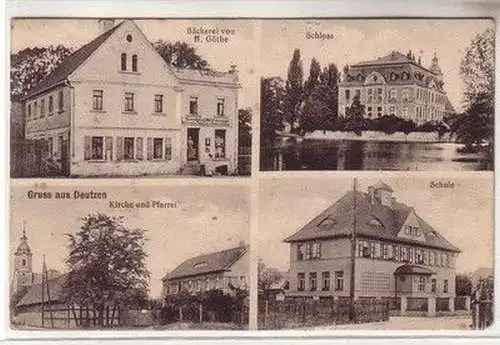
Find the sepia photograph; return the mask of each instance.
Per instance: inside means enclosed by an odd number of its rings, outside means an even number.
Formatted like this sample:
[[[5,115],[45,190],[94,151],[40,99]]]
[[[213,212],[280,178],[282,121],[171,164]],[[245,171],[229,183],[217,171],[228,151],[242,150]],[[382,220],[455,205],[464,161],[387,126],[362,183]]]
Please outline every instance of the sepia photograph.
[[[494,136],[495,24],[492,19],[328,19],[262,20],[261,48],[260,171],[302,170],[392,170],[431,171],[493,170],[493,156]]]
[[[258,83],[252,75],[256,63],[254,25],[252,20],[184,20],[96,18],[92,19],[51,19],[15,18],[11,21],[10,72],[11,134],[11,177],[93,177],[232,176],[251,175],[251,125]]]
[[[260,180],[258,250],[259,260],[258,321],[259,329],[273,330],[286,329],[317,330],[481,330],[493,325],[494,310],[493,240],[494,230],[493,189],[493,175],[489,173],[459,174],[448,176],[441,174],[415,174],[404,176],[400,174],[378,173],[356,177],[344,175],[271,179]]]
[[[49,186],[43,183],[35,186],[28,184],[12,186],[11,195],[10,242],[10,327],[14,330],[72,330],[121,329],[172,330],[237,330],[248,329],[249,293],[249,188],[242,185],[192,186],[160,185],[85,185],[53,184]]]

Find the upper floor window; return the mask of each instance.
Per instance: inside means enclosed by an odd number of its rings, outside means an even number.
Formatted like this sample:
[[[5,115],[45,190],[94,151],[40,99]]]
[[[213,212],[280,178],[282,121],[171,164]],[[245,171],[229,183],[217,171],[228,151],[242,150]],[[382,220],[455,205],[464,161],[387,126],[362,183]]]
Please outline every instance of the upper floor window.
[[[124,110],[128,112],[133,112],[134,110],[134,93],[127,92],[125,93],[124,104]]]
[[[192,115],[198,115],[198,98],[196,97],[190,97],[189,104],[189,114]]]
[[[319,242],[315,242],[311,243],[309,242],[305,242],[307,243],[302,243],[298,245],[297,250],[297,260],[304,260],[317,259],[321,258],[321,243]]]
[[[389,92],[389,96],[391,99],[395,99],[397,96],[397,90],[395,89],[391,89]]]
[[[371,256],[370,249],[368,241],[367,241],[362,240],[358,241],[358,256],[361,257],[369,258]]]
[[[350,90],[348,89],[346,90],[345,91],[345,97],[348,102],[350,99]]]
[[[155,113],[163,113],[163,95],[158,94],[154,96],[154,109]]]
[[[28,104],[27,111],[27,118],[30,119],[31,119],[32,113],[32,105],[30,104]]]
[[[448,293],[448,280],[444,280],[443,285],[443,293]]]
[[[38,103],[36,100],[33,104],[33,113],[35,120],[38,116]]]
[[[22,259],[22,266],[26,266],[27,262],[26,259]]]
[[[132,57],[132,70],[133,72],[137,72],[138,70],[138,59],[137,55],[134,54]]]
[[[103,110],[103,90],[93,90],[93,107],[92,105],[93,110]]]
[[[317,274],[316,272],[313,272],[309,273],[309,283],[310,291],[316,291],[317,289]]]
[[[437,290],[437,281],[436,279],[432,279],[431,282],[431,292],[435,293]]]
[[[64,107],[64,101],[63,92],[61,91],[59,92],[58,103],[58,108],[59,112],[62,112]]]
[[[43,99],[41,100],[40,111],[40,115],[41,119],[43,117],[45,117],[45,99]]]
[[[219,116],[223,116],[224,114],[224,98],[217,98],[217,115]]]
[[[53,113],[53,105],[54,107],[53,97],[51,94],[49,97],[48,103],[48,107],[49,115],[52,115]]]
[[[126,53],[122,53],[121,56],[121,71],[126,71],[127,69],[127,55]]]

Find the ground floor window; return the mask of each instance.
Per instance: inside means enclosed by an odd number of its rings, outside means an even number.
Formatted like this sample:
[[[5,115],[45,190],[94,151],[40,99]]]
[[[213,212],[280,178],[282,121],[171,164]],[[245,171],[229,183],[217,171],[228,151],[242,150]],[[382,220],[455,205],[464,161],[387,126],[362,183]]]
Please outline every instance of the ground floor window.
[[[123,147],[123,158],[126,160],[133,160],[135,157],[135,152],[134,148],[135,138],[131,137],[126,137],[124,138]]]
[[[305,289],[305,273],[298,273],[297,276],[297,282],[298,282],[297,286],[297,290],[300,291],[304,291]]]
[[[309,274],[309,280],[310,290],[312,291],[316,291],[317,289],[317,274],[316,272],[312,272],[310,273]]]
[[[103,159],[103,145],[104,145],[103,141],[103,137],[92,137],[92,152],[91,159],[95,160],[99,160]]]
[[[330,272],[323,272],[322,275],[323,286],[322,287],[322,291],[329,291],[330,289]]]
[[[426,280],[426,278],[422,276],[419,277],[418,286],[418,291],[421,292],[425,292]]]
[[[163,138],[154,138],[153,141],[153,158],[156,159],[163,159]]]

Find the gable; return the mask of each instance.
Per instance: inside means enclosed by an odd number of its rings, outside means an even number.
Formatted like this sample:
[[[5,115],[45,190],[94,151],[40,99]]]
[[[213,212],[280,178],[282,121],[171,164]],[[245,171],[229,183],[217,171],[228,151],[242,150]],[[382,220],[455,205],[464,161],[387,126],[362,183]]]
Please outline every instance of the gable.
[[[178,84],[177,78],[165,61],[156,51],[151,43],[135,23],[130,20],[125,20],[106,40],[68,77],[72,81],[86,81],[139,84],[145,84],[167,86],[174,86]],[[121,71],[121,54],[126,54],[127,67],[126,71]],[[137,72],[132,72],[132,56],[137,55]]]
[[[408,215],[406,219],[398,233],[397,237],[425,242],[425,235],[420,223],[416,215],[414,210],[412,209]]]

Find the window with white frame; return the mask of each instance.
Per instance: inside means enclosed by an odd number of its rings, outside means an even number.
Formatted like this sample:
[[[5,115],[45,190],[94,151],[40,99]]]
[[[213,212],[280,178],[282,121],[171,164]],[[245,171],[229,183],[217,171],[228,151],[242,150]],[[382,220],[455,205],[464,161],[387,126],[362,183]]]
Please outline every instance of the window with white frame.
[[[154,109],[155,113],[163,113],[163,95],[159,94],[158,94],[154,96]]]
[[[125,92],[124,101],[124,111],[129,112],[133,112],[134,110],[134,93],[129,92]]]
[[[103,90],[93,90],[92,99],[92,109],[98,111],[102,111],[103,109]]]
[[[335,291],[343,291],[344,289],[344,272],[342,271],[335,271]]]
[[[135,158],[135,138],[133,137],[125,137],[123,141],[123,156],[124,160],[134,160]]]
[[[224,104],[225,100],[223,97],[219,97],[218,99],[217,97],[217,115],[220,116],[224,116],[225,114]]]

